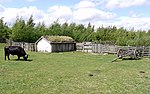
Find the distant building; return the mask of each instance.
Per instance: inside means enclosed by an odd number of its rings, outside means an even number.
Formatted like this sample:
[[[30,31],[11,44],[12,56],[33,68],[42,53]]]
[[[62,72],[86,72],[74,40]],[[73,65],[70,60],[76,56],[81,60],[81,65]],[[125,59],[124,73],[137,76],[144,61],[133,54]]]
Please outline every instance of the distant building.
[[[35,43],[36,47],[36,51],[41,52],[62,52],[71,51],[75,51],[76,49],[76,44],[72,38],[67,36],[41,36]]]

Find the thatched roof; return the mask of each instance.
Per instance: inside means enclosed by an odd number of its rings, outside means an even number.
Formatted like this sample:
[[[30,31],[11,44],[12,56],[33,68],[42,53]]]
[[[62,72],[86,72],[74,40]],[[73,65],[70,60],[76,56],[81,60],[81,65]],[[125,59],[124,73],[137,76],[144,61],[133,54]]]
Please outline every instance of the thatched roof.
[[[73,38],[66,36],[41,36],[44,37],[46,39],[51,42],[74,42]]]

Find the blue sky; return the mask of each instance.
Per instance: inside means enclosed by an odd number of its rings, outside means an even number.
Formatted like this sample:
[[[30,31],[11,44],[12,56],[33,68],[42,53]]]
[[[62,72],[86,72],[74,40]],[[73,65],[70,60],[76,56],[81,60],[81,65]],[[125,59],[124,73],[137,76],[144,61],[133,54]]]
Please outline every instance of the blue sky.
[[[58,19],[59,19],[60,23],[68,22],[69,23],[74,22],[78,24],[82,24],[87,25],[89,22],[96,27],[102,26],[112,26],[114,25],[118,27],[124,27],[128,29],[134,28],[137,30],[141,29],[146,30],[150,29],[150,11],[149,13],[150,7],[150,0],[0,0],[0,18],[3,17],[5,22],[10,25],[14,23],[16,19],[17,16],[21,17],[25,20],[26,20],[32,15],[33,15],[35,23],[42,22],[44,21],[47,26]]]

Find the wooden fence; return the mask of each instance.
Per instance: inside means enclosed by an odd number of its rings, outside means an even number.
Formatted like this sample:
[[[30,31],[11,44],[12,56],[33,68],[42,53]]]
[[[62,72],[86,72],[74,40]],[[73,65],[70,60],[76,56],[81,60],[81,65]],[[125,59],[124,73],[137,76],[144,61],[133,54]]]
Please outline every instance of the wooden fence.
[[[109,53],[113,54],[117,53],[118,49],[128,49],[132,48],[132,49],[134,48],[139,49],[141,50],[143,55],[146,56],[150,56],[150,46],[146,47],[142,46],[143,47],[139,47],[123,46],[119,46],[107,44],[98,44],[90,42],[85,42],[81,43],[76,43],[76,48],[69,48],[72,49],[76,49],[78,51],[86,52],[101,53]],[[9,45],[18,46],[20,46],[26,50],[32,51],[36,51],[36,47],[35,43],[18,42],[9,41]],[[75,47],[74,45],[73,47]]]
[[[140,50],[142,55],[145,56],[150,56],[150,46],[144,47],[145,46],[141,47],[137,47],[135,48]]]
[[[26,50],[31,51],[35,51],[35,47],[36,49],[35,44],[36,43],[32,43],[20,42],[16,42],[10,41],[9,44],[11,46],[20,46]]]
[[[0,43],[6,43],[6,39],[0,37]]]
[[[92,52],[92,43],[90,42],[85,42],[81,43],[76,43],[76,47],[77,51],[88,52]]]
[[[86,42],[82,43],[77,43],[77,51],[87,52],[100,53],[108,53],[113,54],[118,53],[116,52],[120,49],[137,49],[141,50],[143,55],[146,56],[150,56],[150,46],[146,47],[142,46],[143,47],[139,47],[125,46],[120,46],[108,44],[103,44],[89,43],[91,42],[85,43]]]
[[[117,52],[118,48],[119,47],[115,45],[103,44],[93,44],[92,47],[92,52],[97,53],[113,53],[113,54]]]
[[[115,45],[103,44],[97,44],[90,42],[86,42],[82,43],[77,43],[77,51],[87,52],[100,53],[116,53],[118,49],[119,48]]]

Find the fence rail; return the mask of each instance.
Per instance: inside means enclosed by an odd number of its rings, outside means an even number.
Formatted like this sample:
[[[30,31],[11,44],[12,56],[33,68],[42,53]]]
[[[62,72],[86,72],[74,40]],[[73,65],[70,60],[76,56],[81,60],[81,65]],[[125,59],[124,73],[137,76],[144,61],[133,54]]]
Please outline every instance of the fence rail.
[[[144,47],[145,46],[139,47],[125,46],[120,46],[108,44],[103,44],[89,43],[77,43],[77,51],[87,52],[100,53],[107,53],[116,54],[119,49],[137,49],[141,50],[141,53],[145,56],[150,56],[150,46]]]
[[[86,43],[77,43],[77,51],[87,52],[100,53],[116,53],[118,49],[119,48],[115,45],[103,44],[98,44],[87,42],[89,43],[84,42]]]
[[[36,43],[32,43],[20,42],[16,42],[10,41],[9,45],[14,46],[19,46],[25,49],[26,50],[31,51],[35,51],[35,47],[36,49],[35,44]]]
[[[116,53],[118,49],[119,48],[115,45],[111,45],[107,44],[103,45],[105,44],[93,44],[92,47],[92,52],[97,53]]]

